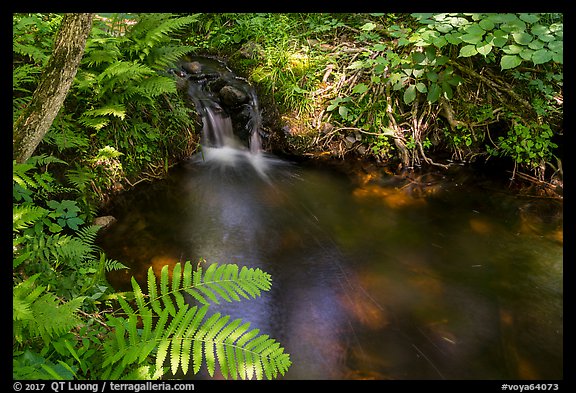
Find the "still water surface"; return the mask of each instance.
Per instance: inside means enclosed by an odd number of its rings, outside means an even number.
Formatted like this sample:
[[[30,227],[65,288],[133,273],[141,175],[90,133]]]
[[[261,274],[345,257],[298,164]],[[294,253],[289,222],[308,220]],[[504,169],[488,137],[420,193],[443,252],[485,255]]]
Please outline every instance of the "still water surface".
[[[427,179],[425,183],[403,182],[385,174],[371,173],[353,180],[334,169],[304,164],[294,164],[262,154],[254,156],[244,151],[206,148],[203,156],[193,157],[171,172],[168,179],[140,187],[124,196],[113,213],[119,220],[100,240],[108,255],[130,266],[131,270],[111,273],[108,280],[118,289],[129,289],[129,277],[134,274],[141,283],[150,265],[158,272],[163,265],[203,258],[209,263],[233,263],[260,268],[272,275],[272,289],[256,299],[211,306],[211,310],[240,318],[279,341],[291,357],[293,364],[283,379],[563,379],[563,263],[561,201],[520,198],[480,178],[458,171]]]

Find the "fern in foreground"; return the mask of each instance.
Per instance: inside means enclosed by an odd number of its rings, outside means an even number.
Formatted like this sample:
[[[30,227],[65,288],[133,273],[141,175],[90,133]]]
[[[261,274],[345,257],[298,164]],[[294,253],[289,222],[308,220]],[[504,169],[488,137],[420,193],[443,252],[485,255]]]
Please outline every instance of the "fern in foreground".
[[[144,294],[136,280],[132,278],[134,305],[130,305],[124,298],[118,298],[124,316],[109,316],[108,325],[114,328],[114,336],[104,344],[104,378],[116,379],[122,377],[159,379],[169,370],[174,374],[180,371],[185,374],[191,369],[195,375],[204,363],[211,377],[218,366],[224,378],[241,379],[272,379],[286,372],[291,364],[290,358],[278,342],[266,335],[260,335],[258,329],[250,329],[250,324],[238,319],[229,322],[230,317],[219,314],[208,315],[209,302],[218,303],[220,298],[229,301],[238,301],[242,298],[256,298],[264,290],[270,290],[271,276],[259,269],[245,268],[240,269],[234,264],[212,264],[204,271],[200,266],[196,271],[188,260],[182,269],[181,263],[176,264],[170,272],[166,265],[161,271],[159,283],[151,267],[147,277],[148,294]],[[185,301],[184,294],[188,294],[199,302],[202,306],[191,306]]]

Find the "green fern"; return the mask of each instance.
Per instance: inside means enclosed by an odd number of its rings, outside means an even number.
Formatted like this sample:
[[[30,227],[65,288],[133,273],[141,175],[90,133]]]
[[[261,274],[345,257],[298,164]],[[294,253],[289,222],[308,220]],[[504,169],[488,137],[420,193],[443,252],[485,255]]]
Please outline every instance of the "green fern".
[[[258,269],[241,268],[232,264],[221,265],[211,264],[205,272],[200,268],[195,271],[188,260],[183,267],[177,262],[170,275],[167,265],[161,270],[159,283],[150,267],[147,278],[148,294],[144,294],[136,280],[131,278],[136,309],[120,296],[118,300],[126,318],[109,316],[109,325],[114,328],[114,336],[104,344],[105,356],[105,378],[118,378],[132,370],[142,371],[147,364],[154,364],[147,369],[146,378],[160,378],[166,371],[164,364],[168,361],[170,370],[174,375],[180,370],[185,374],[192,368],[193,373],[197,374],[204,363],[209,373],[213,377],[217,363],[224,378],[243,379],[272,379],[284,374],[291,365],[290,357],[278,343],[267,335],[260,335],[258,329],[249,329],[250,323],[244,323],[239,319],[229,322],[229,317],[217,313],[208,317],[209,300],[216,303],[220,297],[228,301],[259,296],[261,291],[270,289],[271,282],[270,275]],[[183,292],[191,295],[204,305],[190,307],[184,298]]]
[[[41,286],[36,286],[35,281],[40,275],[39,273],[34,275],[17,285],[13,287],[13,320],[14,338],[21,343],[24,337],[30,338],[41,337],[46,341],[53,337],[61,335],[67,332],[75,326],[81,323],[75,312],[81,307],[85,297],[78,297],[68,302],[63,303],[51,293],[45,291],[47,287]],[[26,329],[27,334],[23,335]]]
[[[141,60],[145,60],[153,48],[165,45],[170,39],[170,35],[187,26],[198,21],[198,14],[179,17],[166,13],[158,13],[156,14],[141,14],[138,23],[128,32],[127,37],[132,40],[135,44],[132,48],[133,52],[139,56]]]
[[[197,49],[192,46],[177,45],[179,46],[162,45],[153,49],[149,55],[148,62],[152,68],[157,69],[162,69],[164,70],[170,67],[186,55],[192,52]]]
[[[40,219],[44,217],[48,214],[48,210],[30,203],[24,203],[20,205],[13,205],[13,232],[20,232],[21,230],[29,227]]]
[[[60,186],[49,172],[41,172],[39,167],[44,165],[47,166],[53,163],[61,163],[68,164],[64,161],[52,156],[40,155],[31,157],[24,163],[18,163],[13,159],[13,197],[18,201],[32,202],[32,200],[47,196],[54,193],[70,191],[70,189]]]
[[[81,192],[84,192],[90,183],[95,177],[94,172],[90,168],[82,167],[77,167],[76,169],[72,169],[67,171],[65,176],[70,184],[75,188]]]

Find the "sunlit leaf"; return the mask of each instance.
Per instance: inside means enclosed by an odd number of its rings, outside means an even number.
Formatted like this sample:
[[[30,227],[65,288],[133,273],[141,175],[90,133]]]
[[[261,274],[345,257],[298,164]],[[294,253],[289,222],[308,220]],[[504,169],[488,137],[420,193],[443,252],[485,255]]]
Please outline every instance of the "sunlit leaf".
[[[552,59],[552,52],[546,49],[540,49],[542,50],[535,51],[532,55],[532,60],[535,65],[546,63]]]
[[[519,53],[519,56],[524,60],[531,60],[532,55],[534,52],[534,50],[526,48]]]
[[[538,21],[539,19],[539,17],[535,14],[521,13],[519,17],[522,20],[527,23],[534,23]]]
[[[410,85],[405,91],[403,97],[403,99],[406,104],[410,104],[416,97],[416,89],[415,85]]]
[[[417,90],[422,93],[426,93],[427,92],[427,88],[425,84],[421,82],[419,82],[415,84]]]
[[[527,45],[533,38],[531,34],[524,32],[518,32],[512,34],[514,40],[519,44],[523,45]]]
[[[476,44],[482,41],[483,35],[484,34],[472,34],[468,33],[461,36],[461,40],[467,43],[472,44]]]
[[[501,68],[501,70],[504,70],[514,68],[521,64],[522,60],[519,56],[513,55],[503,55],[500,62]]]
[[[546,44],[542,41],[538,39],[536,40],[534,40],[529,43],[528,46],[530,49],[537,50],[542,49],[545,45]]]
[[[479,21],[479,26],[483,29],[487,31],[488,31],[492,30],[495,26],[494,22],[489,19],[483,19]]]
[[[467,45],[460,48],[459,58],[460,57],[469,57],[477,54],[478,52],[475,45]]]
[[[481,54],[484,56],[488,55],[491,51],[493,47],[491,44],[488,44],[484,43],[484,45],[478,46],[476,46],[476,50]]]
[[[511,55],[520,53],[524,48],[520,46],[513,44],[503,47],[502,49],[505,53]]]
[[[364,93],[368,90],[368,86],[367,85],[363,83],[359,83],[353,88],[352,93],[355,94],[360,94]]]

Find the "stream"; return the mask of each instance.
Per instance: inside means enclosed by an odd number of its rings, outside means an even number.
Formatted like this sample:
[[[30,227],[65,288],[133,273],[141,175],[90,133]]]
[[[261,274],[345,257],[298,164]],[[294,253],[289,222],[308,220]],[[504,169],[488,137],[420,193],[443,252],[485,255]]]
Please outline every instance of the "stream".
[[[354,178],[332,166],[305,162],[292,162],[265,153],[259,148],[258,119],[253,117],[244,143],[235,138],[227,110],[208,105],[204,111],[204,131],[218,134],[204,137],[203,150],[175,167],[166,179],[134,188],[118,199],[111,213],[119,220],[101,236],[99,243],[108,256],[128,265],[131,269],[110,272],[107,279],[117,290],[129,290],[131,275],[143,284],[150,265],[159,273],[162,266],[203,259],[208,263],[229,263],[260,268],[272,275],[272,289],[258,298],[210,306],[209,310],[240,318],[279,341],[291,357],[292,365],[282,379],[411,379],[531,379],[550,380],[563,379],[563,258],[562,201],[516,196],[504,186],[470,169],[457,167],[442,173],[424,173],[410,180],[378,171],[360,173]],[[252,117],[258,111],[252,100],[248,101]],[[204,372],[184,378],[210,378]]]

